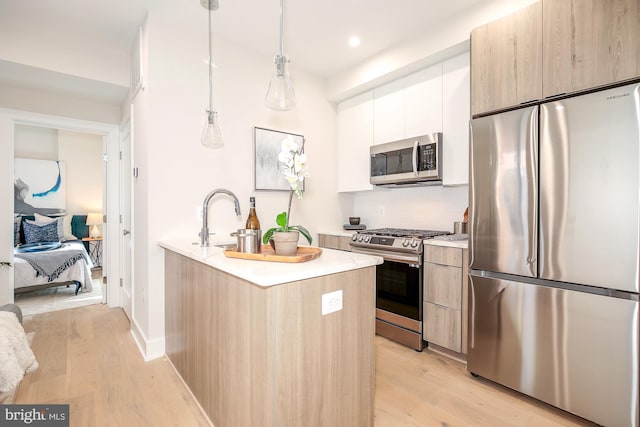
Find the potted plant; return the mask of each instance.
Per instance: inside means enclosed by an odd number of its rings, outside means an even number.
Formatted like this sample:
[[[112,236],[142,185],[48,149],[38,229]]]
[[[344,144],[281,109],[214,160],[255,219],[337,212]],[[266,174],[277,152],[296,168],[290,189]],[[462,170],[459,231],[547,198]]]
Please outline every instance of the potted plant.
[[[279,213],[276,218],[277,227],[270,228],[263,235],[263,243],[265,244],[273,242],[274,249],[277,255],[295,255],[297,251],[297,245],[299,238],[299,234],[302,234],[311,245],[312,238],[308,230],[304,227],[300,225],[289,225],[291,205],[294,192],[299,199],[303,198],[301,188],[305,178],[309,176],[306,163],[307,159],[305,154],[303,153],[304,139],[301,147],[298,147],[292,137],[289,136],[283,140],[278,158],[281,165],[281,170],[290,185],[289,201],[287,211]]]

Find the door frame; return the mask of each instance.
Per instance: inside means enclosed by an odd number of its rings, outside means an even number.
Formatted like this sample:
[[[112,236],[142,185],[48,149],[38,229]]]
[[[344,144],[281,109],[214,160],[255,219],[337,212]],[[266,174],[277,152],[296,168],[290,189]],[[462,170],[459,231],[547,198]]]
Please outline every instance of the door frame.
[[[103,227],[103,256],[105,261],[106,269],[107,285],[106,292],[107,296],[106,303],[111,307],[117,307],[121,306],[119,289],[120,269],[119,251],[120,245],[119,225],[120,201],[119,176],[119,160],[120,129],[118,125],[44,114],[0,108],[0,115],[8,117],[10,127],[14,128],[16,124],[53,128],[102,135],[106,153],[105,164],[106,182],[104,182],[106,206],[105,212],[107,220]],[[7,142],[11,145],[10,152],[15,153],[14,138]],[[14,284],[12,275],[9,283],[11,287],[11,296]],[[8,212],[9,216],[13,217],[12,212]],[[13,242],[6,241],[7,246]],[[13,203],[10,203],[11,211]]]

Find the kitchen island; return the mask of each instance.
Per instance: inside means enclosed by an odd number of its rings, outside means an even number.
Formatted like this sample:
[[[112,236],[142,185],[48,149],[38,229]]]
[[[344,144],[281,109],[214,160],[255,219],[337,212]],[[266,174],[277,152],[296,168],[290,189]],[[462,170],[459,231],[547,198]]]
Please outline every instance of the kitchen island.
[[[328,249],[317,259],[303,263],[280,263],[229,258],[217,247],[201,248],[185,241],[160,242],[165,251],[165,318],[166,354],[216,427],[269,426],[373,426],[375,375],[375,265],[383,262],[381,258]]]

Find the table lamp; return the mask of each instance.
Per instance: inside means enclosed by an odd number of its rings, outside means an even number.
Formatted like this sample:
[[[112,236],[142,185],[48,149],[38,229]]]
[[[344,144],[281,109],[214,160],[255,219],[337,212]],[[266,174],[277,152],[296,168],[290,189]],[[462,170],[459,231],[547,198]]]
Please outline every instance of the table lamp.
[[[98,226],[103,223],[103,217],[102,213],[88,213],[86,223],[86,225],[91,227],[90,232],[90,238],[99,238],[101,234],[100,230]]]

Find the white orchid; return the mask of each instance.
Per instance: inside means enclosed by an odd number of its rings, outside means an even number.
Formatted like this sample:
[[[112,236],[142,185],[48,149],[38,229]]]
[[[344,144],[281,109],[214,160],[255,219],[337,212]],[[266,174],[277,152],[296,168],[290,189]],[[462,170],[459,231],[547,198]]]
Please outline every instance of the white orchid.
[[[281,147],[281,151],[278,156],[278,159],[281,164],[281,170],[288,182],[292,190],[294,191],[298,198],[302,198],[302,184],[305,178],[309,176],[309,173],[307,169],[307,156],[302,152],[291,136],[287,136],[282,142]]]
[[[305,178],[309,177],[309,173],[307,170],[307,156],[303,153],[304,141],[303,139],[302,147],[298,147],[292,136],[287,136],[282,142],[278,159],[281,165],[281,170],[291,189],[289,197],[288,210],[277,215],[276,220],[277,227],[271,228],[263,234],[263,243],[267,244],[275,231],[287,231],[291,230],[298,231],[305,237],[310,245],[312,242],[312,238],[308,230],[304,227],[300,225],[294,226],[289,226],[289,218],[293,193],[295,193],[300,200],[302,197],[302,185]]]

